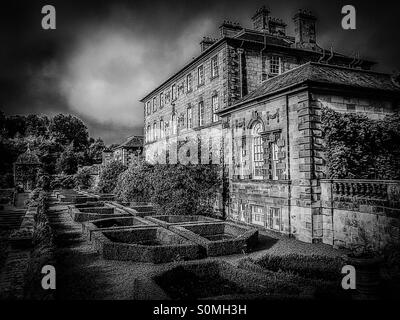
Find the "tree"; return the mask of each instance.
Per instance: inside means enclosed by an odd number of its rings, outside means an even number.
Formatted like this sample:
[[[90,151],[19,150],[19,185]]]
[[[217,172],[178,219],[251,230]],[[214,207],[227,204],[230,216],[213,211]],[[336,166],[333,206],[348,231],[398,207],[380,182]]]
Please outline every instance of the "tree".
[[[48,174],[55,174],[57,170],[56,165],[61,153],[63,152],[63,146],[53,140],[42,139],[37,145],[35,149],[41,163],[43,171]]]
[[[105,146],[104,142],[101,138],[97,138],[95,141],[92,137],[89,142],[91,142],[87,153],[88,163],[90,165],[94,164],[98,164],[102,162],[102,153],[105,148]]]
[[[83,121],[71,115],[57,114],[50,122],[49,128],[50,134],[56,141],[63,145],[69,145],[72,143],[75,151],[83,151],[88,145],[88,130],[86,126]]]
[[[38,137],[47,137],[48,135],[48,130],[49,122],[50,122],[47,116],[40,116],[33,114],[31,114],[26,117],[26,135],[30,135]]]
[[[70,145],[61,153],[60,157],[57,161],[57,166],[56,164],[57,170],[61,173],[67,174],[69,175],[74,174],[77,172],[78,166],[78,159],[73,149],[72,145]]]
[[[121,162],[117,161],[111,161],[103,167],[99,177],[98,190],[100,192],[105,193],[109,193],[113,192],[116,186],[119,175],[127,169]]]

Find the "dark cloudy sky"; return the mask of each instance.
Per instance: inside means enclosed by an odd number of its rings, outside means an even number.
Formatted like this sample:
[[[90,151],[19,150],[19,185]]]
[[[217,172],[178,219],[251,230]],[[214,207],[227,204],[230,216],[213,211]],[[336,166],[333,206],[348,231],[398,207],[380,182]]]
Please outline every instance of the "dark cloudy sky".
[[[362,56],[380,62],[375,70],[389,72],[400,68],[399,6],[385,1],[319,1],[306,0],[234,1],[230,0],[170,1],[100,1],[58,1],[14,0],[0,3],[0,108],[8,114],[42,113],[52,115],[61,112],[75,114],[86,122],[93,137],[102,137],[107,143],[116,142],[131,134],[142,133],[143,111],[140,98],[184,64],[199,53],[199,42],[204,35],[218,36],[218,26],[225,19],[239,21],[243,26],[251,27],[250,17],[259,6],[266,4],[271,8],[271,15],[284,19],[288,24],[288,33],[293,34],[292,15],[300,8],[310,9],[318,16],[317,31],[317,42],[328,49],[332,44],[336,51],[349,54],[357,50]],[[357,12],[357,31],[346,31],[341,28],[341,7],[347,4],[355,5]],[[41,26],[41,8],[46,4],[54,5],[57,13],[57,30],[43,30]]]

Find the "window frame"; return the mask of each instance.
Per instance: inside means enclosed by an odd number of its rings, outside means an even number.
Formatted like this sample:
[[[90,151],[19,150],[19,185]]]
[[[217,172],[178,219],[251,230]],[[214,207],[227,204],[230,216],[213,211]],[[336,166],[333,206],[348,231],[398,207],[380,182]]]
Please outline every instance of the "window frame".
[[[271,55],[269,59],[269,68],[268,72],[270,75],[275,76],[281,74],[281,57],[277,55]],[[275,59],[277,59],[277,64],[272,62]],[[276,67],[277,71],[278,72],[273,72],[273,67],[275,69]]]
[[[152,99],[152,110],[154,113],[157,109],[157,106],[156,101],[157,103],[157,98],[155,95]]]
[[[204,126],[205,122],[204,119],[205,121],[205,111],[204,102],[202,99],[201,102],[200,100],[198,104],[199,120],[199,126]]]
[[[187,107],[186,114],[187,119],[186,124],[186,128],[188,129],[192,129],[193,125],[193,119],[192,108],[190,105]]]
[[[263,140],[261,134],[262,130],[262,126],[261,122],[256,122],[258,123],[255,123],[252,129],[252,152],[251,156],[252,162],[252,178],[258,180],[263,179],[263,172],[262,172],[264,164],[264,159]]]
[[[215,112],[219,110],[219,98],[218,93],[216,93],[212,95],[211,100],[212,119],[212,123],[218,122],[220,119],[220,118]],[[214,98],[215,98],[216,104],[214,104]]]
[[[177,96],[176,83],[172,85],[171,88],[171,101],[175,101],[177,98]]]
[[[198,66],[197,70],[198,82],[198,86],[201,86],[205,84],[205,74],[204,67],[205,66],[202,65]],[[200,69],[201,71],[201,77],[200,74]]]
[[[164,106],[164,101],[165,103],[164,98],[164,92],[160,92],[159,96],[160,104],[160,108],[161,110]]]
[[[219,67],[218,58],[218,54],[211,58],[211,79],[213,79],[219,76]],[[215,65],[214,63],[215,61]]]
[[[190,74],[187,74],[186,79],[186,89],[187,93],[192,92],[193,90],[193,78],[192,73],[188,73]]]

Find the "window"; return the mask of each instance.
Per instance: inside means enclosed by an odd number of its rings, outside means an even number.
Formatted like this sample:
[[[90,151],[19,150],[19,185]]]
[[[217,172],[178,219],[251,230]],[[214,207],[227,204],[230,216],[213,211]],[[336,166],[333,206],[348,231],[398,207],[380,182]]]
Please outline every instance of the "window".
[[[281,212],[280,208],[278,208],[270,207],[269,214],[269,228],[280,231],[281,217]]]
[[[218,96],[217,94],[213,96],[212,97],[212,122],[217,122],[219,120],[219,116],[215,113],[217,112],[219,108],[218,100]]]
[[[177,132],[176,116],[174,115],[173,114],[171,118],[172,134],[176,134]]]
[[[198,105],[199,113],[199,126],[203,126],[204,124],[204,102],[202,101],[200,101]]]
[[[172,100],[176,100],[177,97],[176,84],[173,84],[171,89],[172,93]]]
[[[204,83],[204,70],[203,66],[199,66],[198,69],[198,84],[199,86],[204,85],[205,81]]]
[[[271,157],[270,156],[271,162],[272,176],[272,180],[278,180],[280,175],[280,173],[278,169],[277,170],[277,165],[279,162],[278,154],[279,150],[277,143],[270,143],[270,147]]]
[[[164,122],[162,117],[160,120],[160,138],[164,138],[165,135]]]
[[[276,56],[271,56],[270,61],[269,70],[271,75],[276,75],[280,74],[280,64],[281,60],[280,57]]]
[[[146,106],[146,111],[147,115],[149,115],[151,110],[150,107],[150,101],[147,101]]]
[[[211,78],[214,78],[218,76],[218,56],[216,56],[211,59]]]
[[[190,105],[187,109],[187,128],[190,129],[192,128],[192,109]]]
[[[157,140],[157,124],[155,121],[153,124],[153,140]]]
[[[160,109],[164,107],[164,94],[162,91],[160,94]]]
[[[156,101],[156,97],[153,97],[153,112],[156,111],[157,107]]]
[[[262,131],[262,127],[261,123],[258,122],[253,128],[253,176],[255,179],[259,179],[263,177],[262,169],[264,164],[263,153],[262,138],[260,134]]]
[[[252,223],[254,223],[259,225],[263,225],[263,208],[260,206],[253,205],[252,207],[251,205],[252,211]]]
[[[191,92],[192,90],[192,75],[191,73],[187,75],[186,83],[187,87],[187,92]]]
[[[183,96],[184,90],[184,81],[182,81],[182,83],[178,85],[178,96],[179,98],[182,94]]]
[[[148,143],[151,139],[151,126],[149,125],[148,124],[146,134],[146,139]]]

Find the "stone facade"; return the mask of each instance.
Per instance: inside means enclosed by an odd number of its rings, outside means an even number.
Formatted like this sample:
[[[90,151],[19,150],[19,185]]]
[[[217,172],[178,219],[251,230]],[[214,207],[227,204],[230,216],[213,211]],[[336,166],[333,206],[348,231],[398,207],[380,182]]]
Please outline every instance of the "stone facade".
[[[322,242],[324,237],[324,215],[321,203],[321,186],[320,179],[324,178],[325,165],[320,117],[322,106],[345,112],[361,112],[376,120],[398,109],[399,88],[390,82],[390,76],[366,71],[375,63],[364,60],[357,60],[322,48],[317,45],[315,30],[315,17],[308,12],[301,11],[295,15],[296,35],[292,37],[286,35],[284,23],[269,16],[269,11],[265,8],[257,11],[253,18],[254,30],[242,29],[236,24],[224,23],[221,27],[221,39],[203,39],[201,54],[173,76],[143,98],[145,117],[145,157],[148,162],[195,164],[213,163],[222,165],[225,183],[221,190],[217,202],[220,213],[229,219],[290,235],[307,242]],[[204,83],[199,84],[199,75],[204,76]]]
[[[229,198],[227,211],[230,219],[291,235],[305,242],[325,242],[330,244],[347,246],[351,243],[344,221],[348,221],[348,207],[343,203],[344,211],[336,210],[334,215],[327,216],[326,200],[327,192],[321,197],[321,179],[325,179],[325,160],[322,146],[323,142],[320,118],[322,107],[328,107],[340,112],[356,112],[365,114],[373,119],[381,119],[385,116],[399,110],[399,88],[388,97],[388,93],[366,93],[353,90],[351,94],[344,92],[342,88],[330,89],[330,93],[325,87],[327,84],[310,86],[306,84],[308,80],[304,80],[304,84],[298,83],[297,87],[277,94],[268,94],[268,90],[250,102],[245,101],[219,113],[226,123],[223,135],[225,139],[231,141],[231,151],[225,153],[225,163],[229,163]],[[322,69],[328,73],[342,72],[348,75],[364,77],[366,72],[353,69],[315,64],[308,64],[288,73],[286,79],[292,72],[295,79],[299,76],[294,73],[317,74]],[[382,231],[381,237],[387,237],[387,225],[396,226],[395,232],[398,239],[398,216],[396,222],[380,217],[380,222],[374,228]],[[362,213],[366,210],[376,210],[365,204],[360,208],[352,209],[360,221],[368,218]],[[261,165],[257,166],[257,139],[261,139]],[[271,80],[269,85],[273,87],[273,82],[284,85],[284,80],[276,78]],[[336,233],[336,243],[329,239],[329,233]],[[336,220],[329,225],[326,221],[334,216]],[[262,129],[255,133],[253,129],[260,125]],[[377,75],[368,72],[369,77]],[[398,203],[392,206],[400,208]],[[385,79],[390,82],[388,74]]]

